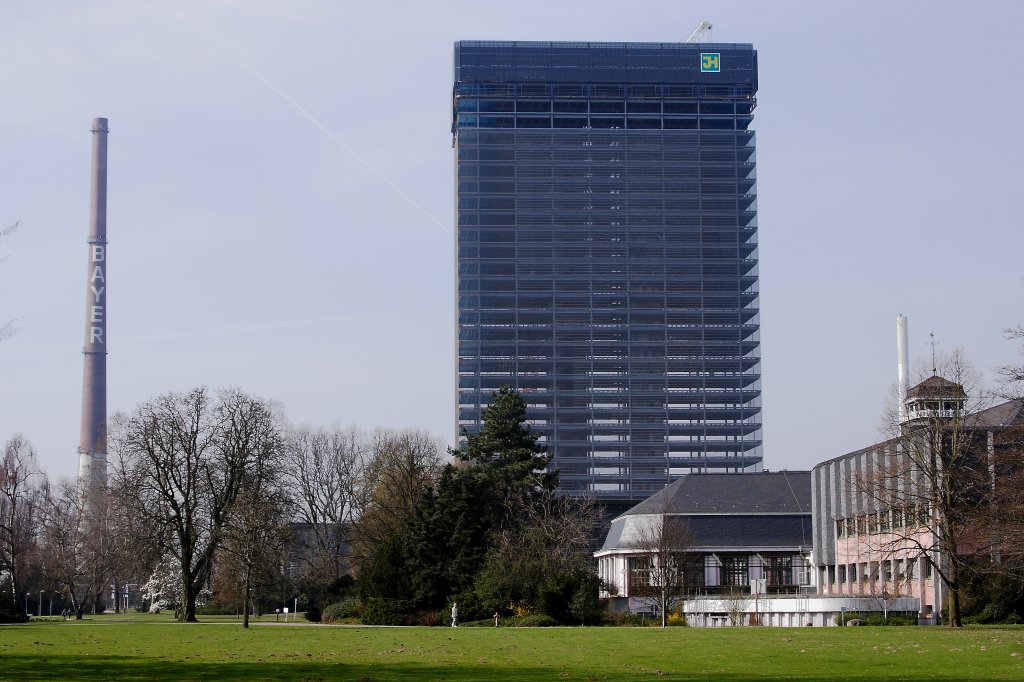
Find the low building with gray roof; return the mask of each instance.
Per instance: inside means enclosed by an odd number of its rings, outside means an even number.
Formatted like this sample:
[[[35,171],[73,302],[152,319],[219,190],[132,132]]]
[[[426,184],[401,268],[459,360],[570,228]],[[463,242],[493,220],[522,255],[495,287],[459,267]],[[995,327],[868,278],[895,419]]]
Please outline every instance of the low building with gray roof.
[[[690,595],[709,595],[758,590],[769,594],[798,593],[814,590],[808,561],[811,549],[811,502],[810,471],[782,471],[745,474],[688,474],[613,520],[602,548],[595,555],[608,598],[618,610],[642,611],[650,607],[647,573],[651,529],[676,538],[685,538],[686,547],[677,548],[687,563],[685,592]],[[685,532],[667,533],[673,526]]]

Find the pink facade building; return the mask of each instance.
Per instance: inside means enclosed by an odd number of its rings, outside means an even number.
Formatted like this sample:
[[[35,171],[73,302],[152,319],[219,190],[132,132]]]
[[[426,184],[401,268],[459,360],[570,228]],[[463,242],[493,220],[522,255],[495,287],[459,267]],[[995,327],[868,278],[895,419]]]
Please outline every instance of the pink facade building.
[[[950,572],[949,551],[954,545],[959,556],[985,551],[988,543],[972,541],[970,521],[942,519],[944,506],[935,488],[942,484],[961,488],[962,504],[989,499],[999,486],[1000,449],[1005,447],[1005,436],[1024,426],[1024,409],[1020,401],[1011,401],[983,410],[971,411],[963,386],[935,375],[907,390],[893,439],[821,463],[812,469],[813,543],[812,561],[821,594],[866,596],[875,600],[884,608],[894,600],[907,597],[917,600],[919,623],[938,624],[949,595],[941,575]]]

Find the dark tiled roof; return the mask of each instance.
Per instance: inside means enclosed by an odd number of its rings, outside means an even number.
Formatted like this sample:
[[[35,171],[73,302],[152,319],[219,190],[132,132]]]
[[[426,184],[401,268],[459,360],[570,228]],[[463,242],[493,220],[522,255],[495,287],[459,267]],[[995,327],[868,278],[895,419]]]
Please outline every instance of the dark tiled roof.
[[[933,375],[908,390],[907,395],[907,399],[920,398],[965,397],[966,394],[962,386],[937,375]]]
[[[693,548],[706,550],[748,548],[781,549],[809,548],[812,542],[811,519],[810,513],[804,514],[780,515],[733,514],[719,515],[669,516],[666,522],[687,524],[691,538],[689,545]],[[610,551],[635,548],[637,539],[635,523],[644,523],[640,519],[621,517],[612,523],[600,551]]]
[[[801,547],[810,548],[812,540],[810,513],[806,515],[750,516],[697,516],[686,518],[692,537],[692,546],[700,548],[790,548]]]
[[[968,426],[976,428],[992,428],[1024,425],[1024,400],[1012,400],[981,411],[969,416],[966,420]]]
[[[629,510],[625,515],[650,514],[811,514],[811,480],[809,471],[782,471],[739,474],[692,474],[684,476],[661,491]]]

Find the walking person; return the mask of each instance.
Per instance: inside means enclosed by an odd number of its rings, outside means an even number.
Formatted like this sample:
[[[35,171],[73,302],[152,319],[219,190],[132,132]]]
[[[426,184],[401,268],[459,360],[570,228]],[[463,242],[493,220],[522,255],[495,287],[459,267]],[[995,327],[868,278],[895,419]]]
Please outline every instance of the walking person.
[[[458,604],[454,602],[451,610],[452,624],[452,628],[458,627]]]

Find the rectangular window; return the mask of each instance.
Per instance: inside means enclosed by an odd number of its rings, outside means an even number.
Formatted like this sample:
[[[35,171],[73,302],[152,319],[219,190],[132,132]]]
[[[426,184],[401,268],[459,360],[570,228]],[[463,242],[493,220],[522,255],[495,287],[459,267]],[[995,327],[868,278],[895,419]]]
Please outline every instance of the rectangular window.
[[[764,568],[767,584],[779,586],[793,584],[793,562],[791,556],[767,556]],[[841,572],[840,583],[845,581],[845,572],[841,566]]]
[[[551,112],[551,100],[517,100],[516,107],[518,112]]]
[[[590,102],[590,109],[591,113],[624,113],[625,106],[625,102],[621,101],[595,101]]]
[[[695,588],[700,588],[705,586],[705,562],[703,557],[688,559],[684,564],[683,575],[683,585],[687,590],[691,590]]]
[[[514,111],[514,100],[481,100],[479,103],[479,111],[487,113],[500,112],[510,112]]]
[[[676,102],[666,101],[664,104],[664,113],[669,114],[697,114],[697,102]]]
[[[645,556],[632,556],[626,558],[627,566],[627,587],[628,593],[641,592],[646,588],[650,586],[650,559]]]
[[[588,104],[586,100],[555,100],[553,104],[553,108],[556,113],[560,112],[565,113],[586,113],[588,110]]]
[[[638,117],[630,116],[627,120],[629,130],[630,129],[661,129],[661,119],[657,117]]]
[[[747,557],[727,557],[722,560],[721,573],[722,577],[721,584],[729,586],[733,586],[744,587],[749,586],[749,566]]]

